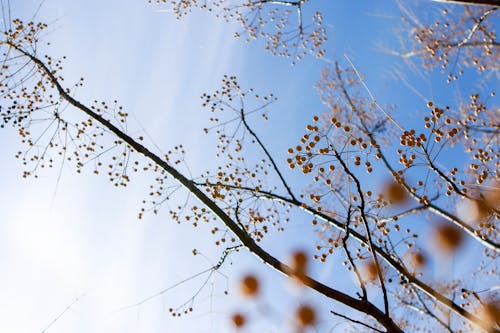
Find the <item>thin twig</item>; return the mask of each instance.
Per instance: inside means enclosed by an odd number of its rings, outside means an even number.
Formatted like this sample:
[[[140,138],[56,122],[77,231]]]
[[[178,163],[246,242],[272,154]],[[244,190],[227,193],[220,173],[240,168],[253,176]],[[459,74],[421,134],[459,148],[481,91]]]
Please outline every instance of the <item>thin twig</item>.
[[[400,131],[403,131],[403,129],[392,116],[388,113],[379,105],[371,91],[357,69],[354,65],[350,58],[345,54],[344,56],[347,60],[355,72],[358,78],[372,100],[373,104],[393,123]]]
[[[365,205],[364,194],[362,190],[360,181],[352,172],[348,167],[336,149],[334,149],[335,156],[347,175],[352,179],[356,186],[357,191],[361,202],[359,206],[358,206],[361,216],[366,232],[366,237],[368,241],[368,245],[376,268],[378,279],[380,283],[381,288],[383,295],[384,307],[386,315],[389,316],[389,304],[388,300],[387,291],[382,273],[381,267],[379,262],[377,256],[372,239],[371,233],[367,219],[365,213]]]
[[[367,293],[364,280],[363,279],[354,261],[353,260],[349,250],[348,249],[347,245],[347,241],[350,235],[350,229],[349,225],[351,220],[351,206],[349,206],[347,216],[345,230],[345,235],[342,239],[342,244],[347,257],[352,267],[359,282],[361,290],[362,290],[362,299],[367,299]]]
[[[246,247],[255,255],[276,270],[288,276],[293,275],[293,269],[275,257],[258,245],[254,239],[244,230],[215,202],[192,181],[167,162],[140,143],[135,140],[112,123],[83,104],[72,97],[66,90],[45,63],[35,56],[9,41],[8,44],[17,51],[29,58],[32,62],[36,64],[41,74],[47,77],[62,98],[77,109],[91,117],[131,147],[135,151],[149,159],[170,175],[188,191],[199,200],[216,216],[227,226],[242,243]],[[367,301],[362,301],[318,281],[309,276],[305,276],[303,279],[303,284],[333,300],[337,301],[366,314],[374,318],[390,332],[402,332],[401,328],[388,316],[372,303]]]
[[[77,297],[58,315],[40,332],[43,333],[44,333],[53,325],[68,311],[78,302],[79,302],[81,298],[85,296],[87,292],[85,292],[78,297]]]
[[[248,124],[245,115],[243,107],[240,111],[240,116],[243,123],[246,129],[254,138],[267,157],[271,163],[276,173],[280,179],[290,197],[294,200],[296,199],[291,189],[285,180],[283,176],[271,155],[265,146],[260,139]]]
[[[362,322],[354,319],[351,317],[346,316],[342,314],[336,312],[332,310],[330,310],[330,313],[354,323],[357,324],[364,326],[376,332],[385,333],[385,332],[372,326]]]
[[[114,313],[123,311],[132,308],[137,307],[159,296],[160,296],[173,289],[208,272],[210,272],[209,277],[222,266],[225,261],[227,257],[231,252],[236,250],[242,247],[242,245],[239,245],[227,248],[223,252],[218,262],[214,265],[185,279],[182,280],[168,287],[163,289],[156,293],[143,299],[140,301],[130,305],[122,307],[114,311]],[[205,281],[204,285],[207,283]]]

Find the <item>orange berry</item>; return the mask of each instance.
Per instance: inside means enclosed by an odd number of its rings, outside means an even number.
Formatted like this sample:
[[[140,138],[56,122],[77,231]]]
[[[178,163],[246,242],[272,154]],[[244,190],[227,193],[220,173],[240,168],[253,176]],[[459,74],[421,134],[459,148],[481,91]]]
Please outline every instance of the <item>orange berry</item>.
[[[442,249],[449,253],[455,251],[462,244],[463,240],[463,233],[456,227],[452,225],[443,223],[439,225],[436,229],[435,234],[435,240],[438,246]]]
[[[407,194],[405,190],[401,185],[392,181],[387,184],[386,185],[384,191],[385,197],[391,201],[391,203],[396,204],[400,204],[405,202],[408,198]]]
[[[241,313],[235,313],[232,317],[231,319],[234,326],[239,329],[245,325],[246,319]]]
[[[297,309],[296,316],[297,324],[301,327],[305,327],[310,326],[314,324],[316,320],[316,313],[314,309],[311,306],[307,305],[302,305]]]
[[[254,297],[258,294],[259,290],[259,282],[257,278],[255,276],[251,275],[247,275],[242,279],[241,286],[241,291],[243,295],[250,297]]]

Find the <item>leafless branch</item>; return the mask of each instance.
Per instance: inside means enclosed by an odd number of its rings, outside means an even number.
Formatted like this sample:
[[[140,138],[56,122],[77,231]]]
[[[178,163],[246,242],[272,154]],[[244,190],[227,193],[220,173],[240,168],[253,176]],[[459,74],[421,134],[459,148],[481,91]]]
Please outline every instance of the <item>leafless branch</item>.
[[[469,320],[479,326],[485,328],[485,324],[482,320],[436,290],[426,283],[417,278],[414,274],[410,273],[401,263],[390,254],[378,246],[374,245],[374,249],[379,256],[391,267],[400,274],[404,282],[412,284],[417,288],[436,301],[452,310],[457,314]],[[263,190],[258,191],[252,188],[241,186],[236,186],[229,184],[222,184],[227,187],[259,194],[268,199],[281,201],[290,204],[303,210],[317,218],[328,223],[340,231],[345,232],[345,224],[305,203],[298,201],[294,201],[286,197]],[[349,232],[352,238],[365,245],[368,246],[368,241],[365,236],[350,227]],[[209,186],[203,183],[198,183],[199,186]]]
[[[435,205],[425,200],[411,189],[411,187],[404,181],[397,177],[397,173],[391,165],[389,161],[380,147],[376,147],[377,153],[381,156],[381,160],[389,172],[394,178],[397,183],[401,184],[408,194],[411,197],[418,202],[424,202],[430,211],[438,215],[451,222],[471,236],[480,243],[489,248],[497,252],[500,252],[500,245],[492,240],[484,238],[477,234],[475,229],[467,223],[458,217]],[[362,117],[360,117],[358,108],[350,96],[343,82],[343,80],[338,63],[336,63],[336,71],[337,77],[340,83],[342,93],[345,98],[364,129],[365,133],[371,140],[375,140],[373,133],[367,127]]]
[[[363,326],[372,330],[376,332],[384,333],[384,331],[383,331],[365,323],[354,319],[352,318],[339,313],[332,310],[329,312],[336,316],[340,317],[349,321],[356,324]]]
[[[80,301],[80,299],[86,295],[86,292],[75,298],[69,305],[65,307],[65,309],[50,322],[41,332],[42,333],[44,333],[52,326],[68,311],[78,302]]]
[[[433,0],[431,1],[437,2],[450,4],[465,5],[470,5],[489,6],[500,7],[499,1],[497,0]]]
[[[292,275],[294,270],[273,256],[261,247],[250,237],[246,231],[241,229],[236,221],[233,220],[226,212],[204,193],[194,182],[187,178],[175,168],[124,132],[109,121],[69,95],[52,72],[40,59],[21,48],[15,44],[9,42],[9,46],[24,55],[37,65],[41,74],[48,78],[58,92],[61,98],[99,123],[127,144],[135,151],[143,155],[173,177],[177,181],[181,184],[195,197],[203,203],[221,222],[225,224],[249,251],[258,257],[276,270],[288,276]],[[364,300],[359,300],[340,291],[330,287],[314,279],[309,276],[305,276],[302,280],[304,285],[331,299],[335,300],[372,317],[387,329],[387,332],[403,332],[391,318],[372,303]]]
[[[362,289],[362,299],[367,299],[367,293],[364,280],[361,275],[353,259],[347,246],[347,242],[350,236],[350,229],[349,225],[351,220],[351,207],[349,207],[348,210],[346,221],[345,230],[345,234],[343,238],[342,239],[342,244],[347,257],[351,265],[360,285],[361,291]]]
[[[296,199],[291,189],[288,184],[285,180],[281,172],[275,162],[273,158],[265,146],[260,139],[252,129],[249,125],[246,119],[246,118],[243,107],[240,111],[240,116],[245,128],[252,136],[254,138],[269,160],[273,167],[273,168],[281,181],[287,192],[294,201]]]

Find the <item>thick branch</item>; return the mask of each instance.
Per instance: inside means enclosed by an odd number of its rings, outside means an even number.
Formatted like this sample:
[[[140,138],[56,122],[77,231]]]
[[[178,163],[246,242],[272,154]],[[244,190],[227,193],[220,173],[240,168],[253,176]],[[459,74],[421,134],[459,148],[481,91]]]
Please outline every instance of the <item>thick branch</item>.
[[[431,1],[437,2],[450,4],[469,5],[474,5],[489,6],[500,7],[500,1],[498,0],[433,0]]]
[[[420,280],[413,274],[408,271],[402,264],[383,249],[374,244],[373,249],[388,265],[398,272],[404,281],[413,285],[431,298],[454,311],[458,315],[469,320],[478,326],[489,332],[500,332],[500,331],[491,327],[479,318],[463,308],[452,300],[448,298],[424,282]],[[275,200],[289,204],[302,209],[315,217],[328,223],[340,231],[345,232],[346,228],[345,224],[322,212],[318,211],[313,207],[309,206],[305,203],[287,198],[270,192],[242,186],[236,186],[228,184],[222,184],[222,186],[238,190],[246,191],[260,195],[271,200]],[[349,232],[352,237],[359,242],[368,246],[368,241],[365,236],[350,227]],[[198,183],[199,186],[211,186],[203,183]]]

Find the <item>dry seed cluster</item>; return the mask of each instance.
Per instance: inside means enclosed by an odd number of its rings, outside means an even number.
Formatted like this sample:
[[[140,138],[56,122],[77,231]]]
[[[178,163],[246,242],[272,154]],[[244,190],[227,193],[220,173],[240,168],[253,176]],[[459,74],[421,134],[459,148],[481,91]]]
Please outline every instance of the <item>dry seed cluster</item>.
[[[442,16],[431,25],[423,27],[414,32],[414,37],[418,44],[412,52],[419,53],[424,65],[430,68],[440,65],[444,69],[449,69],[448,81],[457,80],[459,76],[463,74],[463,69],[457,69],[457,66],[474,67],[481,72],[498,69],[498,42],[492,23],[499,14],[491,8],[480,8],[476,7],[454,8],[454,12],[447,9],[442,11]]]
[[[167,4],[178,19],[190,13],[193,9],[197,8],[211,12],[228,23],[237,22],[241,27],[241,31],[234,34],[236,38],[244,37],[247,42],[252,40],[263,39],[265,43],[264,49],[275,55],[300,60],[309,53],[312,53],[321,58],[325,53],[323,46],[327,39],[326,29],[322,26],[323,19],[320,12],[316,12],[313,16],[310,23],[303,19],[302,8],[307,2],[302,0],[286,2],[287,6],[276,2],[241,0],[235,3],[223,0],[200,1],[196,0],[149,0],[150,3]]]

